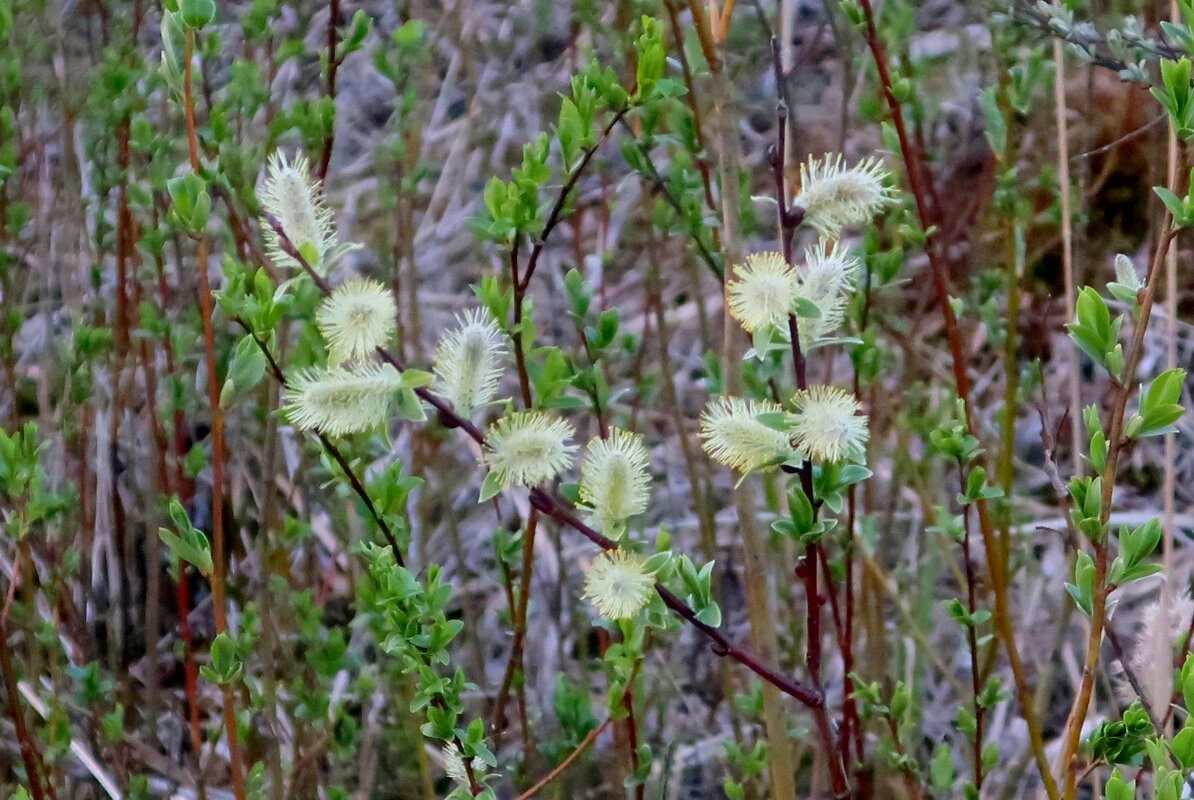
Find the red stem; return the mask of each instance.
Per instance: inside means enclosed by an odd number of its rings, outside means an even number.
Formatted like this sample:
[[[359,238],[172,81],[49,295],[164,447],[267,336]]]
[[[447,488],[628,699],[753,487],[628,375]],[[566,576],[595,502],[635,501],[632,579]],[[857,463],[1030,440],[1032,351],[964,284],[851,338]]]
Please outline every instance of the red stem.
[[[336,82],[339,63],[336,52],[338,35],[338,22],[340,15],[340,0],[330,0],[327,35],[328,65],[327,85],[326,94],[333,102],[333,108],[336,96]],[[318,179],[322,184],[326,179],[334,143],[334,115],[332,127],[325,140],[318,171]]]
[[[967,429],[973,436],[977,430],[970,398],[970,384],[960,330],[950,302],[945,267],[941,259],[935,236],[929,235],[933,218],[928,202],[928,190],[924,177],[925,167],[918,150],[913,146],[906,127],[900,102],[896,96],[884,47],[878,33],[871,0],[858,0],[866,23],[866,43],[877,69],[882,89],[896,132],[920,224],[928,237],[925,248],[937,302],[942,314],[958,395],[964,406]],[[979,500],[975,504],[988,563],[995,603],[994,615],[996,627],[1009,659],[1023,718],[1027,726],[1033,756],[1049,800],[1060,800],[1061,795],[1049,765],[1044,745],[1041,722],[1034,712],[1034,694],[1018,649],[1007,599],[1008,569],[1006,554],[1002,553],[985,501]]]
[[[8,700],[8,714],[13,723],[33,800],[45,800],[45,794],[41,782],[41,756],[36,743],[25,724],[23,711],[21,706],[18,683],[13,666],[8,644],[6,625],[0,623],[0,668]]]
[[[966,624],[967,643],[971,662],[971,678],[973,697],[973,710],[976,725],[973,743],[973,756],[974,786],[980,795],[984,778],[983,772],[982,757],[984,722],[984,709],[980,702],[981,691],[977,636],[974,624]],[[977,609],[977,598],[976,593],[977,577],[970,546],[971,528],[969,509],[963,508],[964,531],[961,543],[967,586],[967,609],[972,617]],[[960,482],[965,480],[963,466],[959,462],[958,469]],[[965,487],[964,481],[960,486]]]
[[[217,633],[225,633],[228,627],[224,587],[225,547],[223,520],[223,487],[225,458],[224,423],[219,401],[220,389],[215,352],[213,322],[213,300],[208,277],[207,244],[203,234],[197,236],[201,310],[208,395],[212,427],[212,547],[213,569],[210,582],[213,594],[213,607]],[[231,777],[236,800],[245,800],[244,770],[238,732],[234,697],[230,685],[222,684],[224,725],[228,739]],[[187,29],[184,65],[184,105],[191,169],[198,175],[200,168],[192,91],[192,68],[195,31]]]

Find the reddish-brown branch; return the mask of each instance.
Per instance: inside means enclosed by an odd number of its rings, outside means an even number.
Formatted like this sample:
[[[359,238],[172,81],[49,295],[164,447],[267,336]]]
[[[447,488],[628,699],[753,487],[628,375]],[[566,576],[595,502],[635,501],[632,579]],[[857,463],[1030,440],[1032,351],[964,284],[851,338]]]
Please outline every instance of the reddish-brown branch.
[[[636,660],[626,687],[621,699],[621,703],[627,714],[626,721],[627,741],[631,771],[632,776],[636,774],[640,767],[638,752],[638,735],[636,714],[634,708],[634,688],[642,663],[641,657]],[[645,794],[645,783],[638,779],[635,783],[635,800],[644,800]]]
[[[923,800],[923,789],[915,772],[909,766],[904,766],[901,770],[909,797],[915,800]],[[907,756],[906,750],[900,739],[898,721],[889,714],[886,718],[892,736],[893,746],[897,754],[903,757]]]
[[[791,264],[795,232],[803,218],[803,210],[790,207],[785,180],[785,167],[788,108],[778,40],[771,38],[771,49],[777,87],[777,141],[768,153],[776,192],[778,232],[784,259]],[[803,562],[796,567],[796,575],[803,580],[806,598],[806,664],[813,690],[824,696],[821,680],[822,650],[821,619],[824,600],[818,585],[819,560],[826,561],[826,590],[834,599],[835,616],[840,629],[840,617],[836,612],[836,589],[832,585],[826,557],[820,541],[807,544]],[[849,790],[848,763],[837,747],[826,708],[822,706],[813,710],[819,738],[829,769],[831,787],[835,796],[843,796]],[[802,391],[807,389],[807,362],[801,344],[797,314],[788,314],[788,327],[796,388]],[[819,505],[815,496],[811,461],[805,460],[797,470],[802,489],[809,503],[817,510]]]
[[[41,755],[36,743],[25,724],[24,715],[21,704],[17,679],[13,666],[7,638],[7,626],[0,623],[0,669],[8,701],[8,714],[13,723],[33,800],[45,800],[46,796],[41,783]]]
[[[778,689],[814,711],[814,716],[818,718],[818,730],[832,740],[827,714],[823,712],[825,700],[823,692],[813,689],[765,664],[750,650],[731,641],[719,631],[696,618],[696,612],[662,585],[656,584],[656,591],[668,607],[708,639],[714,653],[738,662]],[[556,496],[539,487],[530,490],[530,503],[546,516],[579,532],[593,543],[606,550],[617,549],[618,544],[584,523]],[[414,390],[419,398],[436,410],[439,421],[446,427],[461,429],[479,446],[486,447],[485,435],[473,422],[458,415],[450,404],[423,386]],[[270,224],[279,232],[279,245],[284,253],[294,258],[325,296],[332,294],[330,288],[290,242],[276,220],[269,219]],[[377,352],[382,359],[400,371],[406,369],[401,360],[386,350],[379,348]],[[823,710],[818,716],[817,709]]]
[[[713,652],[719,656],[729,658],[745,666],[761,678],[808,707],[815,708],[824,705],[824,695],[762,663],[750,650],[731,641],[719,631],[696,618],[696,612],[662,585],[658,583],[655,588],[663,601],[673,612],[692,625],[710,641]],[[546,515],[572,528],[603,549],[613,550],[618,548],[618,544],[584,523],[556,497],[540,487],[530,491],[530,503]]]
[[[326,94],[332,101],[334,106],[337,90],[336,86],[337,74],[340,64],[340,60],[337,54],[338,26],[340,14],[340,0],[329,0],[329,16],[327,30],[327,53],[328,65]],[[330,163],[334,142],[334,115],[331,129],[325,140],[317,175],[321,183],[325,181]]]
[[[522,570],[519,577],[519,589],[517,597],[517,606],[510,609],[513,619],[514,630],[510,654],[497,698],[495,709],[495,732],[499,737],[505,728],[506,716],[506,707],[515,675],[522,665],[522,656],[526,632],[527,617],[531,584],[534,545],[540,512],[532,507],[523,537],[522,560]],[[524,740],[530,734],[524,729],[522,733]]]
[[[515,800],[528,800],[563,773],[596,739],[601,733],[607,729],[612,722],[612,718],[608,718],[599,725],[593,728],[569,755],[558,765],[526,791],[519,795]]]
[[[535,271],[541,254],[552,231],[560,221],[568,198],[590,161],[622,118],[629,112],[629,106],[616,111],[601,132],[594,144],[586,149],[577,165],[571,172],[559,193],[544,225],[543,230],[532,247],[521,282],[521,290],[525,292]]]
[[[693,156],[702,178],[705,203],[711,212],[716,213],[718,209],[714,198],[711,173],[705,153],[707,146],[691,68],[686,54],[683,29],[679,19],[679,10],[676,4],[669,0],[665,4],[676,45],[675,52],[680,63],[686,88],[685,100],[692,114],[694,139],[699,151]],[[720,247],[718,230],[713,229],[715,247]]]
[[[179,633],[184,646],[183,655],[184,682],[187,701],[187,717],[193,756],[197,765],[200,757],[202,744],[197,683],[198,679],[197,667],[194,660],[194,647],[188,617],[190,609],[189,591],[186,583],[187,561],[179,560],[178,583],[176,590],[176,599],[180,621]],[[185,449],[183,433],[183,415],[180,407],[175,407],[173,415],[173,457],[174,471],[172,484],[167,471],[163,485],[170,487],[169,493],[178,495],[184,501],[182,459]],[[161,256],[154,257],[158,279],[159,301],[163,314],[169,310],[170,293]],[[175,371],[174,353],[170,337],[166,335],[162,342],[167,374],[173,375]],[[198,784],[201,794],[203,791],[203,776],[199,773]]]
[[[1116,397],[1111,410],[1107,439],[1109,449],[1101,475],[1102,483],[1100,521],[1105,530],[1109,522],[1119,458],[1129,439],[1123,431],[1127,403],[1135,389],[1135,375],[1143,350],[1143,341],[1155,299],[1158,277],[1167,252],[1176,234],[1176,230],[1165,230],[1160,237],[1140,300],[1140,308],[1124,363],[1122,382],[1116,384]],[[1107,598],[1115,585],[1105,583],[1110,565],[1106,540],[1093,542],[1095,572],[1090,631],[1083,665],[1082,680],[1063,731],[1063,747],[1057,762],[1064,775],[1064,798],[1071,800],[1076,794],[1076,779],[1073,762],[1081,742],[1081,732],[1093,693],[1095,677],[1107,615]],[[1164,225],[1168,224],[1169,218],[1166,214]]]
[[[217,633],[225,633],[228,627],[224,586],[225,542],[223,523],[223,488],[225,459],[224,422],[219,402],[220,388],[215,351],[213,322],[213,299],[208,277],[207,241],[201,232],[197,237],[201,311],[209,406],[212,417],[212,546],[213,568],[211,579],[214,613]],[[243,757],[239,743],[234,695],[229,685],[222,683],[224,724],[228,741],[232,782],[236,800],[245,800]],[[184,107],[191,167],[197,176],[200,171],[200,166],[192,89],[192,66],[195,32],[187,28],[184,64]]]
[[[522,401],[525,410],[530,410],[533,404],[533,399],[523,344],[524,340],[523,329],[525,291],[527,287],[526,282],[519,282],[519,243],[517,239],[513,243],[509,254],[513,294],[513,317],[512,342]],[[528,264],[528,273],[532,267]],[[530,282],[528,274],[526,281]]]
[[[960,328],[950,303],[946,268],[941,259],[935,236],[931,234],[933,219],[925,177],[925,165],[907,130],[899,100],[896,96],[885,50],[877,30],[871,0],[859,0],[866,23],[866,43],[877,69],[883,93],[891,115],[921,227],[927,232],[926,252],[937,303],[942,313],[958,395],[964,406],[968,433],[976,435],[977,427],[970,397],[970,386]],[[995,603],[994,616],[996,628],[1009,660],[1023,717],[1026,723],[1034,760],[1050,800],[1060,800],[1059,789],[1050,769],[1044,746],[1042,727],[1034,708],[1034,693],[1018,649],[1007,596],[1008,567],[985,501],[975,503],[989,569]]]
[[[974,624],[971,622],[966,625],[966,636],[970,659],[970,665],[973,713],[975,718],[975,729],[973,741],[973,759],[974,785],[980,794],[984,780],[982,754],[984,731],[984,708],[980,702],[982,688],[981,683],[977,636]],[[967,588],[967,611],[972,618],[977,609],[977,577],[970,546],[971,528],[969,509],[963,508],[964,533],[961,542]],[[963,465],[959,463],[958,467],[959,481],[965,481]],[[960,489],[965,490],[965,483],[960,483]]]
[[[405,568],[405,563],[402,551],[388,523],[381,517],[361,480],[339,448],[325,434],[319,433],[318,437],[325,450],[329,453],[345,475],[353,491],[360,500],[383,535],[392,551],[397,565]],[[284,388],[288,385],[283,372],[274,356],[265,343],[261,340],[244,319],[237,317],[235,322],[249,335],[266,360],[271,373],[279,385]]]

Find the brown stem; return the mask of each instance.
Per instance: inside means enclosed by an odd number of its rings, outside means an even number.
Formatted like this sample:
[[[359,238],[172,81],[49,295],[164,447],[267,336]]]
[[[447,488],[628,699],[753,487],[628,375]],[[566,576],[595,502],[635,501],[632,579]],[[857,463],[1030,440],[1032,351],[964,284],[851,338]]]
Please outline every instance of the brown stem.
[[[854,695],[853,666],[855,590],[854,585],[854,543],[856,508],[855,486],[851,486],[848,498],[848,514],[847,529],[849,536],[846,547],[844,625],[839,635],[839,644],[843,665],[843,723],[840,738],[840,750],[843,763],[850,764],[850,746],[852,738],[855,750],[854,757],[861,764],[864,760],[864,753],[861,721]]]
[[[1163,731],[1166,720],[1157,717],[1142,684],[1136,674],[1116,632],[1114,627],[1109,619],[1105,622],[1105,633],[1130,685],[1140,700],[1142,707],[1152,722],[1156,731]]]
[[[1034,694],[1018,649],[1007,596],[1008,567],[985,501],[975,503],[990,573],[995,604],[994,617],[998,634],[1008,656],[1023,717],[1027,726],[1033,756],[1049,799],[1061,800],[1057,784],[1050,770],[1044,743],[1041,722],[1033,703]],[[871,0],[859,0],[866,23],[866,42],[877,68],[882,88],[896,132],[921,228],[931,232],[933,217],[930,210],[923,162],[907,131],[900,103],[896,96],[884,47],[877,31]],[[926,252],[937,303],[941,310],[950,352],[958,396],[963,401],[968,432],[974,436],[977,429],[970,394],[970,382],[967,372],[961,332],[950,302],[945,267],[941,259],[935,235],[929,235],[926,241]]]
[[[327,27],[327,50],[328,68],[326,90],[326,96],[332,100],[333,108],[336,97],[336,81],[340,60],[337,56],[338,23],[340,15],[340,0],[329,0],[329,15]],[[318,178],[321,183],[325,182],[331,158],[334,142],[334,115],[332,126],[325,140],[318,171]]]
[[[638,140],[636,132],[625,119],[621,122],[632,138],[632,142],[638,152],[645,170],[641,176],[650,183],[651,188],[661,196],[679,217],[683,219],[683,208],[680,201],[672,191],[666,178],[660,173],[653,160],[648,149]],[[700,235],[700,231],[691,231],[689,237],[701,259],[720,282],[724,277],[724,269],[706,245]],[[717,233],[718,229],[714,228],[710,231],[716,244],[718,238]]]
[[[592,158],[609,136],[613,129],[631,109],[627,106],[616,111],[601,132],[594,144],[586,149],[577,165],[572,171],[560,191],[544,225],[543,230],[532,247],[521,283],[521,290],[525,291],[528,286],[537,266],[539,258],[552,231],[561,220],[563,211],[568,197]],[[520,288],[516,278],[516,289]]]
[[[804,558],[796,567],[796,575],[803,581],[806,598],[806,666],[814,690],[824,695],[821,679],[822,651],[821,617],[824,598],[818,588],[818,555],[819,543],[811,543],[806,546]],[[839,750],[834,744],[834,738],[827,710],[823,704],[813,709],[819,742],[829,766],[831,787],[835,797],[841,797],[848,793],[849,785],[845,762],[840,758]]]
[[[1106,544],[1098,541],[1094,544],[1095,556],[1095,595],[1093,599],[1090,632],[1086,649],[1079,692],[1075,697],[1063,734],[1063,748],[1057,762],[1064,773],[1064,797],[1070,800],[1076,792],[1076,775],[1074,771],[1074,761],[1081,738],[1081,722],[1085,717],[1093,690],[1095,674],[1101,646],[1103,630],[1106,619],[1106,599],[1107,593],[1105,585],[1109,564]]]
[[[167,455],[169,444],[158,413],[157,398],[157,376],[153,357],[148,340],[143,338],[140,343],[139,350],[146,393],[146,407],[149,418],[154,449],[156,472],[156,488],[161,496],[169,497],[172,493],[170,485]],[[161,627],[160,612],[162,604],[161,567],[161,538],[149,534],[145,537],[146,583],[144,604],[145,634],[147,644],[159,641]],[[147,704],[154,708],[158,707],[159,678],[156,671],[151,670],[147,682]],[[141,298],[140,284],[136,283],[136,298],[139,302]]]
[[[506,717],[506,707],[515,674],[522,664],[523,645],[525,641],[526,627],[532,572],[530,566],[533,562],[533,551],[539,516],[538,510],[532,507],[524,534],[522,551],[523,561],[516,606],[512,607],[514,630],[510,656],[508,660],[496,702],[494,727],[496,734],[500,736],[505,727]],[[530,734],[525,730],[522,733],[524,739]]]
[[[364,505],[393,552],[396,564],[401,567],[405,567],[402,551],[390,527],[380,515],[362,482],[347,459],[339,449],[326,435],[319,433],[318,437],[325,450],[329,453],[348,479],[351,488]],[[285,388],[287,384],[284,374],[273,354],[243,318],[237,317],[235,321],[252,339],[266,360],[271,372],[280,387]]]
[[[975,719],[975,731],[973,739],[973,758],[974,784],[976,791],[980,796],[984,778],[982,757],[984,724],[984,709],[979,700],[982,691],[977,636],[974,623],[969,622],[966,626],[967,645],[969,649],[972,697],[972,706]],[[971,554],[971,526],[969,509],[962,508],[964,529],[961,544],[967,587],[967,610],[972,618],[977,609],[977,577],[974,563]],[[959,480],[964,480],[964,469],[960,461],[958,466]],[[964,489],[965,483],[959,485]]]
[[[857,485],[853,484],[848,488],[847,501],[847,525],[844,601],[844,629],[839,632],[839,647],[843,662],[843,723],[840,738],[843,764],[850,764],[849,745],[853,736],[856,761],[863,763],[865,759],[862,726],[854,693],[853,667],[855,593],[854,584],[854,559],[856,543],[857,501]],[[866,268],[863,290],[864,297],[859,323],[859,332],[865,332],[869,324],[871,305],[871,271]],[[858,371],[853,369],[852,393],[857,397],[861,397],[861,384]],[[865,777],[860,783],[860,791],[865,792],[867,787]]]
[[[225,560],[225,546],[223,522],[223,486],[225,461],[224,422],[219,402],[220,386],[217,371],[212,318],[213,300],[208,275],[207,243],[203,234],[197,236],[201,308],[209,405],[212,418],[212,545],[213,567],[211,578],[214,611],[217,634],[225,633],[228,628],[224,580]],[[235,699],[230,685],[220,684],[224,700],[223,714],[230,755],[230,771],[236,800],[245,800],[244,768],[237,727]],[[200,167],[192,90],[192,66],[195,32],[189,27],[186,32],[184,64],[184,106],[191,168],[198,176]]]
[[[784,258],[787,263],[791,262],[795,232],[803,217],[802,210],[790,208],[785,183],[785,162],[788,109],[778,41],[772,38],[771,47],[777,86],[777,142],[768,152],[776,193],[778,231]],[[821,616],[825,599],[818,587],[819,560],[827,560],[819,541],[806,545],[804,560],[796,566],[796,574],[803,580],[806,598],[806,664],[814,690],[824,694],[821,678],[822,654]],[[835,746],[827,711],[823,706],[813,710],[819,738],[829,767],[831,788],[835,796],[841,796],[849,791],[848,760],[842,758],[839,748]],[[807,389],[807,362],[801,346],[797,314],[788,314],[788,326],[796,387],[802,391]],[[815,512],[818,508],[813,485],[812,463],[806,459],[797,470],[803,491]],[[836,591],[830,582],[830,574],[826,568],[826,590],[833,596],[836,608]]]
[[[691,68],[685,51],[683,29],[680,22],[678,4],[669,0],[665,4],[676,45],[675,52],[681,66],[686,88],[685,100],[688,105],[693,119],[694,137],[699,152],[693,155],[703,182],[705,202],[710,211],[716,212],[717,208],[714,197],[708,160],[704,154],[707,146]],[[719,246],[716,228],[713,232],[715,246]]]
[[[528,800],[562,774],[596,739],[599,735],[607,729],[612,722],[612,718],[608,718],[599,725],[593,728],[569,755],[558,765],[526,791],[519,795],[515,800]]]
[[[18,683],[13,666],[7,638],[7,626],[0,623],[0,668],[8,701],[7,705],[9,716],[13,723],[33,800],[45,800],[46,796],[41,783],[41,756],[36,743],[26,726],[20,700]]]
[[[510,609],[514,628],[511,649],[496,702],[495,741],[499,741],[506,724],[506,707],[515,676],[522,665],[530,587],[534,566],[534,543],[538,520],[538,512],[532,508],[524,531],[518,607]],[[534,258],[541,249],[541,244],[537,246],[528,262],[525,279],[520,280],[519,241],[516,237],[512,244],[509,255],[510,274],[513,293],[513,311],[512,340],[523,408],[529,411],[534,404],[525,356],[523,327],[525,292],[529,283]],[[525,711],[525,695],[520,681],[518,695],[522,738],[525,752],[529,755],[531,751]],[[565,198],[571,187],[571,182],[561,191],[549,221],[552,225],[562,210]]]
[[[640,656],[635,662],[631,675],[621,699],[621,704],[627,713],[626,720],[627,742],[631,772],[632,776],[638,772],[640,764],[638,753],[638,738],[637,721],[634,709],[633,696],[634,685],[643,661]],[[635,784],[635,800],[644,800],[645,794],[645,783],[638,780]]]
[[[197,683],[198,672],[194,659],[194,646],[189,622],[190,600],[186,580],[187,562],[180,559],[176,592],[176,599],[179,617],[179,634],[184,646],[183,655],[184,684],[187,701],[187,718],[193,757],[195,762],[198,792],[201,800],[206,799],[206,790],[202,773],[198,768],[202,744]],[[172,484],[168,471],[163,485],[170,487],[170,493],[177,494],[183,500],[183,483],[182,456],[185,451],[183,435],[183,416],[181,408],[176,406],[173,415],[173,459],[174,471]],[[162,258],[159,253],[154,260],[158,278],[159,303],[164,314],[169,310],[170,294]],[[170,337],[166,335],[162,342],[167,374],[174,375],[176,371],[173,348]],[[169,459],[159,468],[168,468]]]
[[[1139,313],[1124,364],[1122,381],[1117,383],[1115,401],[1111,411],[1107,440],[1110,448],[1101,474],[1102,484],[1100,519],[1105,532],[1110,516],[1118,460],[1128,439],[1124,434],[1124,419],[1127,403],[1135,389],[1135,372],[1142,354],[1144,337],[1154,303],[1159,273],[1169,246],[1176,235],[1176,230],[1165,230],[1160,239],[1151,263],[1145,288],[1141,295]],[[1081,730],[1089,708],[1106,619],[1107,598],[1115,585],[1105,584],[1110,561],[1106,541],[1093,542],[1096,569],[1090,631],[1083,667],[1082,681],[1063,730],[1063,746],[1056,763],[1064,771],[1065,799],[1072,800],[1076,793],[1076,778],[1073,764],[1081,741]],[[1168,224],[1169,219],[1167,214],[1163,226]]]
[[[904,766],[901,770],[908,795],[915,800],[923,800],[923,789],[914,771],[909,766]],[[907,753],[900,739],[898,723],[893,716],[888,715],[886,719],[893,739],[893,746],[897,754],[906,757]]]
[[[710,641],[713,652],[719,656],[729,658],[745,666],[761,678],[803,704],[811,708],[824,705],[824,694],[784,675],[758,660],[757,656],[748,649],[732,642],[718,630],[698,620],[695,611],[662,585],[656,584],[656,591],[667,606],[680,617],[690,623]],[[613,550],[618,548],[618,544],[584,523],[559,499],[541,488],[535,488],[530,491],[530,503],[555,521],[572,528],[603,549]]]
[[[520,390],[524,409],[528,410],[533,406],[533,401],[523,343],[524,339],[522,328],[526,284],[519,281],[519,242],[515,240],[510,251],[510,264],[514,296],[513,303],[513,311],[512,344],[514,351]]]

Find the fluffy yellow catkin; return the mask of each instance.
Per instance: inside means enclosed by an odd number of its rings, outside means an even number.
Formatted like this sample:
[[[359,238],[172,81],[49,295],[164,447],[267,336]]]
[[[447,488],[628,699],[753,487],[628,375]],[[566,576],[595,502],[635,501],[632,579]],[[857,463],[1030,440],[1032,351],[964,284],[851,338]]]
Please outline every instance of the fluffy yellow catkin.
[[[815,246],[806,250],[804,262],[797,270],[799,281],[795,297],[808,301],[817,307],[817,316],[800,316],[798,323],[801,342],[805,347],[834,333],[842,325],[849,294],[853,289],[855,277],[859,265],[857,259],[850,255],[848,249],[839,243],[828,246],[823,239]]]
[[[473,308],[458,317],[456,326],[440,343],[433,361],[434,380],[433,391],[450,402],[459,413],[467,415],[493,400],[497,393],[507,351],[500,328],[488,310]]]
[[[743,474],[756,470],[773,467],[786,461],[800,460],[800,454],[790,443],[788,435],[761,422],[756,418],[761,414],[782,412],[781,406],[765,401],[750,401],[730,396],[712,398],[701,417],[701,435],[703,448],[714,460]]]
[[[632,618],[649,602],[655,582],[654,573],[645,569],[646,559],[641,555],[622,549],[605,552],[597,557],[586,573],[584,594],[603,617],[613,620]]]
[[[467,789],[470,784],[464,759],[458,747],[453,741],[442,747],[441,753],[443,758],[445,775],[460,786]]]
[[[646,511],[649,502],[651,479],[649,472],[649,456],[641,436],[613,427],[607,439],[595,438],[588,444],[582,464],[579,491],[580,504],[589,509],[591,521],[606,535],[616,538],[623,532],[625,520]]]
[[[395,394],[402,386],[402,374],[389,364],[379,364],[352,370],[337,368],[323,370],[315,369],[302,370],[289,378],[284,400],[284,412],[289,421],[303,429],[314,429],[325,434],[336,436],[373,429],[385,422],[390,404]]]
[[[1116,277],[1116,282],[1132,290],[1137,292],[1144,288],[1144,282],[1130,258],[1123,254],[1117,254],[1114,259],[1114,269]]]
[[[893,199],[886,183],[890,174],[877,159],[869,158],[848,169],[841,155],[827,155],[822,158],[810,158],[800,169],[801,191],[794,201],[794,205],[804,210],[803,222],[818,231],[821,236],[834,239],[839,237],[844,226],[865,223]]]
[[[346,362],[367,360],[377,348],[385,345],[395,329],[397,310],[392,294],[383,284],[374,280],[352,280],[337,288],[320,306],[316,314],[317,324],[328,345],[330,367],[337,367]]]
[[[483,456],[484,463],[500,480],[504,490],[515,486],[532,487],[556,477],[571,466],[576,446],[568,443],[574,433],[572,426],[566,420],[551,417],[544,412],[514,412],[492,424],[486,432],[487,448]]]
[[[309,265],[318,272],[327,273],[327,255],[337,248],[338,240],[331,211],[325,204],[319,182],[310,176],[310,164],[301,153],[291,161],[282,153],[274,152],[267,162],[267,173],[258,197],[264,212],[276,220],[295,249],[302,253],[305,247],[315,254]],[[301,266],[297,260],[283,250],[280,236],[268,219],[262,219],[261,223],[267,254],[278,266],[296,268]]]
[[[798,293],[798,281],[796,272],[778,251],[748,255],[745,263],[733,267],[733,276],[727,285],[727,301],[730,312],[746,331],[752,333],[768,327],[785,325]]]
[[[861,405],[853,395],[838,387],[821,385],[816,385],[796,393],[792,401],[798,414],[789,416],[790,432],[793,443],[811,459],[826,462],[839,461],[853,454],[859,454],[869,438],[868,420],[866,416],[860,415]]]

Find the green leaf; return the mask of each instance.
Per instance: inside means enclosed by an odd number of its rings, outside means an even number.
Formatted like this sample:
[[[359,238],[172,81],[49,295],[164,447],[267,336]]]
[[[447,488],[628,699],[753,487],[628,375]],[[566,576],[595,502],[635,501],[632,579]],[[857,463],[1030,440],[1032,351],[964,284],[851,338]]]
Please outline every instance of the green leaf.
[[[697,610],[695,616],[697,620],[711,627],[715,628],[720,626],[722,619],[720,608],[717,604],[712,602]]]
[[[207,465],[207,455],[202,445],[195,443],[190,449],[184,459],[183,466],[185,475],[189,478],[195,478]]]
[[[1141,397],[1139,412],[1130,419],[1125,429],[1125,434],[1132,438],[1141,438],[1160,435],[1176,431],[1173,425],[1184,413],[1184,407],[1178,403],[1186,376],[1185,369],[1172,369],[1161,374]]]
[[[1171,215],[1176,219],[1181,219],[1184,215],[1184,202],[1169,190],[1163,187],[1157,186],[1153,190],[1161,200]]]
[[[210,653],[210,664],[201,668],[200,673],[205,679],[218,684],[227,684],[235,682],[241,676],[243,669],[235,642],[226,631],[218,634],[212,642]]]
[[[952,787],[954,780],[954,761],[952,753],[947,743],[941,742],[936,748],[930,764],[930,781],[933,788],[939,793],[945,793]]]
[[[1175,735],[1171,743],[1171,749],[1183,768],[1188,770],[1194,767],[1194,727],[1190,727],[1190,720],[1187,720],[1187,725]]]
[[[414,369],[406,369],[401,374],[400,385],[406,389],[414,389],[429,385],[434,379],[434,374],[425,371]]]
[[[183,22],[189,27],[198,30],[203,28],[214,19],[216,12],[216,6],[213,0],[180,0],[179,7]]]
[[[612,343],[617,334],[619,322],[619,316],[617,310],[611,309],[602,313],[599,319],[597,330],[597,337],[593,344],[599,349],[603,349]]]
[[[178,222],[188,233],[197,234],[203,231],[206,227],[211,204],[210,196],[207,191],[205,181],[192,170],[183,175],[167,180],[167,189],[172,201],[172,210]]]
[[[425,22],[421,20],[410,20],[397,28],[392,35],[393,41],[400,47],[410,47],[419,43],[423,40],[425,28]]]
[[[1127,782],[1123,780],[1118,769],[1114,769],[1105,787],[1105,796],[1106,800],[1134,800],[1135,796],[1135,782]]]
[[[401,419],[417,422],[426,421],[426,413],[422,403],[412,388],[402,388],[395,394],[395,413]]]
[[[991,86],[982,91],[981,102],[986,124],[986,136],[996,157],[1002,160],[1006,151],[1007,141],[1007,127],[1005,118],[998,104],[997,87]]]
[[[814,302],[806,298],[801,297],[796,299],[794,305],[794,312],[798,317],[812,319],[816,319],[822,316],[821,307]]]
[[[1079,609],[1088,616],[1092,616],[1094,586],[1095,568],[1093,561],[1087,553],[1083,552],[1078,555],[1075,565],[1075,578],[1074,583],[1066,583],[1065,588],[1074,600]]]
[[[264,377],[267,364],[266,358],[252,335],[246,335],[237,344],[219,400],[221,408],[228,409],[235,399],[242,396],[257,385]]]
[[[205,575],[210,575],[213,571],[213,564],[206,536],[202,532],[192,528],[181,535],[161,526],[158,531],[159,537],[177,559],[191,563]]]
[[[1188,709],[1194,709],[1194,655],[1187,655],[1186,659],[1180,672],[1180,678],[1179,683],[1183,697],[1184,706]]]
[[[318,249],[312,242],[304,242],[297,247],[299,255],[308,266],[314,267],[319,264],[320,256]]]
[[[503,488],[503,477],[499,472],[490,471],[486,476],[480,491],[478,502],[483,503],[491,499],[501,492]]]

